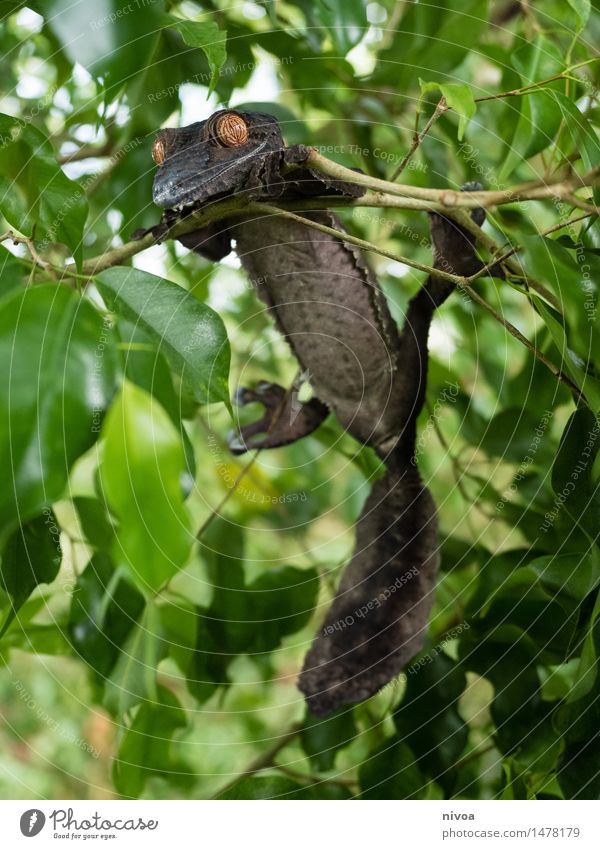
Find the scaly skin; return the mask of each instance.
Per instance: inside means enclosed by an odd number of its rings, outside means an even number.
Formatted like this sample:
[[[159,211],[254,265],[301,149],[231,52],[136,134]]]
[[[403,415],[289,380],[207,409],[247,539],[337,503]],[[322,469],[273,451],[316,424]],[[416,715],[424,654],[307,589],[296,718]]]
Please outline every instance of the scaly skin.
[[[399,672],[421,648],[433,599],[438,560],[437,521],[434,501],[420,478],[415,459],[416,421],[425,399],[428,354],[427,339],[432,315],[453,289],[452,284],[432,275],[409,304],[402,334],[398,332],[382,292],[360,252],[342,240],[282,217],[246,216],[186,235],[181,242],[215,261],[230,252],[231,240],[249,278],[261,281],[257,289],[313,386],[316,396],[297,417],[287,417],[289,399],[281,388],[264,384],[254,391],[244,390],[242,401],[262,400],[267,411],[264,420],[242,429],[242,440],[233,446],[238,453],[252,447],[273,447],[286,444],[313,431],[331,409],[346,430],[362,443],[374,447],[388,471],[375,483],[357,525],[356,547],[334,600],[306,658],[298,684],[315,714],[367,699]],[[185,128],[160,131],[164,157],[155,179],[154,200],[169,210],[195,209],[225,195],[243,192],[257,199],[334,194],[361,195],[365,190],[323,177],[303,167],[308,151],[301,145],[285,148],[277,122],[270,116],[242,111],[233,115],[247,126],[247,142],[235,148],[224,147],[214,138],[215,117]],[[431,216],[435,267],[469,275],[480,266],[468,233],[437,214]],[[308,212],[306,216],[344,232],[338,218],[326,211]],[[473,215],[481,223],[482,210]],[[166,213],[168,223],[175,213]]]

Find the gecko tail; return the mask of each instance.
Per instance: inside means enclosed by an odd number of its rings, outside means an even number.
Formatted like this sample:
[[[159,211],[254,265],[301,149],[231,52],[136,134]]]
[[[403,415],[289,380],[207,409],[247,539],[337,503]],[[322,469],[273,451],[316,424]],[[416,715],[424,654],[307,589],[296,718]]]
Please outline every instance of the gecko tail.
[[[356,548],[325,621],[307,654],[298,684],[313,714],[326,714],[344,705],[360,702],[372,696],[400,672],[422,647],[433,600],[438,563],[437,518],[433,498],[423,483],[414,462],[409,461],[396,467],[392,466],[374,485],[357,525]]]

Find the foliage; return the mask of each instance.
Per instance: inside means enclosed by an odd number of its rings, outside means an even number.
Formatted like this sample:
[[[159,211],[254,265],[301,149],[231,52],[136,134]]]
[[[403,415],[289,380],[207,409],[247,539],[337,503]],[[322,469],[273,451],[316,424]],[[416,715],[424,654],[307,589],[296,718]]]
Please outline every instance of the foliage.
[[[0,245],[0,453],[6,481],[0,496],[0,649],[4,726],[2,795],[236,798],[599,798],[600,608],[599,494],[600,328],[598,313],[600,238],[594,170],[599,166],[599,3],[510,4],[499,0],[392,2],[325,0],[228,4],[220,0],[103,4],[66,0],[3,3],[1,71],[6,93],[0,117],[0,216],[13,233]],[[449,189],[473,179],[507,195],[489,212],[485,230],[496,245],[520,248],[508,279],[477,278],[471,286],[488,311],[463,292],[454,294],[433,322],[427,408],[420,423],[419,466],[439,505],[442,567],[426,648],[410,667],[371,701],[321,720],[307,715],[294,680],[350,552],[373,461],[331,418],[312,437],[249,462],[229,455],[224,440],[233,423],[229,398],[239,381],[293,380],[294,361],[234,263],[214,265],[168,241],[91,276],[85,261],[117,248],[160,216],[151,202],[154,166],[150,155],[155,129],[206,118],[218,106],[247,104],[277,115],[289,143],[310,143],[343,165],[417,188]],[[359,207],[338,211],[350,231],[387,252],[429,265],[428,222],[423,212]],[[397,321],[425,274],[372,253],[371,258]],[[532,182],[561,185],[560,197],[520,202],[508,190]],[[27,740],[26,755],[16,762],[19,739]]]

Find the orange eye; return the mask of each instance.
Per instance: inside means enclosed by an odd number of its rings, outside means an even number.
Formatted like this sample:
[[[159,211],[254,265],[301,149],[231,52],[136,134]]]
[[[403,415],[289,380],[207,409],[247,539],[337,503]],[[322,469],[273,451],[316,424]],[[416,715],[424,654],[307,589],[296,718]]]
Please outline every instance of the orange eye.
[[[165,159],[165,148],[164,144],[161,139],[157,138],[153,144],[152,153],[152,157],[156,164],[160,166],[164,163]]]
[[[245,144],[248,140],[248,126],[242,117],[234,113],[226,113],[218,118],[215,127],[215,134],[219,142],[224,145],[230,147],[236,147]]]

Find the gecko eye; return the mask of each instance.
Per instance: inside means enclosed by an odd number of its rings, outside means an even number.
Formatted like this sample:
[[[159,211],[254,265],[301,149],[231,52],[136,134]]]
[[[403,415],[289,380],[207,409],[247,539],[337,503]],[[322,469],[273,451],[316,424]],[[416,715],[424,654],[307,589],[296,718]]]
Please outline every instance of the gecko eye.
[[[155,163],[160,166],[164,163],[165,159],[165,147],[163,141],[159,138],[157,138],[154,143],[152,149],[152,157]]]
[[[247,143],[249,135],[247,122],[238,114],[231,112],[217,115],[214,120],[210,120],[208,128],[210,135],[221,145],[227,147],[237,147]]]

